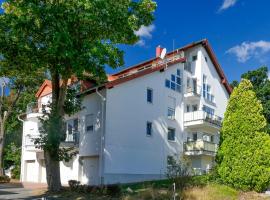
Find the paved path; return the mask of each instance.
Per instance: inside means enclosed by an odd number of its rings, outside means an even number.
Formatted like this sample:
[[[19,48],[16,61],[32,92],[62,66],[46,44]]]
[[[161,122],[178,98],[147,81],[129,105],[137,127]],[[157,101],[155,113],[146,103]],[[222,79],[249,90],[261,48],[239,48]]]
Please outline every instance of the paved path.
[[[6,184],[0,184],[0,200],[7,200],[5,199],[14,200],[48,200],[52,198],[47,198],[43,196],[45,189],[46,191],[46,186],[44,185],[34,184],[26,183],[28,184],[14,183],[10,183]]]

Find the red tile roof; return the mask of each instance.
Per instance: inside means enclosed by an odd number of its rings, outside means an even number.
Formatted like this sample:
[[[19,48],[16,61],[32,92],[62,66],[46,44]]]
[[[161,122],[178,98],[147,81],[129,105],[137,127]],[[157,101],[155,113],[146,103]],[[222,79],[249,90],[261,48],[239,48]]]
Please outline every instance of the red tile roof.
[[[162,70],[166,67],[165,64],[160,64],[154,65],[157,63],[162,60],[159,58],[154,58],[147,61],[140,63],[129,68],[123,70],[114,74],[108,76],[108,83],[106,84],[106,88],[110,88],[114,86],[125,82],[145,75],[151,73],[155,71]],[[173,58],[172,60],[167,63],[168,68],[170,65],[181,62],[185,62],[186,60],[185,58],[181,58],[175,59],[173,57],[181,52],[190,49],[199,45],[202,45],[206,50],[209,55],[210,58],[213,63],[216,70],[220,78],[220,82],[224,85],[228,93],[231,94],[232,90],[224,73],[207,39],[203,39],[203,40],[196,42],[190,44],[176,50],[168,53],[166,56],[167,60],[169,58]],[[140,71],[140,69],[143,69],[144,67],[145,69]],[[146,67],[149,66],[149,68]]]
[[[224,86],[229,94],[231,94],[232,90],[224,73],[209,43],[207,39],[203,39],[203,40],[196,42],[190,44],[171,52],[167,53],[166,57],[167,61],[166,65],[160,58],[154,58],[138,64],[128,68],[121,71],[107,76],[108,80],[105,84],[105,88],[111,88],[115,86],[134,79],[151,73],[157,71],[162,71],[165,67],[169,67],[175,63],[179,63],[186,62],[186,58],[180,56],[181,52],[188,50],[199,45],[203,46],[207,52],[220,78],[220,81]],[[39,97],[40,95],[44,96],[43,92],[44,88],[48,86],[51,90],[51,81],[45,80],[39,90],[36,94],[36,97]],[[90,90],[94,85],[91,83],[87,83],[83,84],[84,88],[83,91],[87,90],[87,86]]]

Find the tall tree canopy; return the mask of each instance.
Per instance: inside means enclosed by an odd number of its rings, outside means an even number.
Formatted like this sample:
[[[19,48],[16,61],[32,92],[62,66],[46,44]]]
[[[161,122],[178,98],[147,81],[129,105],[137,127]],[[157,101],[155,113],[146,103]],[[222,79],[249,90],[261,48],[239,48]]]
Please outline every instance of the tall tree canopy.
[[[249,71],[241,75],[241,79],[242,78],[250,80],[253,86],[253,90],[254,90],[256,94],[258,99],[261,101],[263,108],[263,113],[267,121],[267,126],[266,128],[268,133],[270,133],[270,81],[268,75],[268,68],[265,66],[263,66],[255,70]],[[230,84],[233,88],[238,86],[238,81],[234,81]]]
[[[65,113],[64,104],[66,98],[68,79],[73,75],[77,76],[79,79],[83,79],[86,74],[98,82],[106,80],[105,70],[105,66],[109,66],[115,68],[123,64],[123,52],[116,46],[119,44],[133,44],[140,39],[133,33],[143,26],[147,26],[151,24],[153,20],[153,13],[156,7],[156,3],[151,0],[122,0],[118,1],[112,0],[30,0],[26,1],[22,0],[15,1],[11,0],[6,0],[3,5],[4,9],[4,13],[0,18],[0,54],[4,55],[0,62],[1,66],[11,67],[31,73],[39,68],[50,74],[52,83],[52,100],[51,111],[43,127],[46,138],[43,140],[42,147],[44,151],[48,186],[50,191],[58,191],[61,187],[59,161],[61,157],[61,151],[59,147],[64,130],[63,125],[63,117]]]
[[[261,191],[267,188],[270,182],[270,159],[268,155],[270,154],[270,136],[263,132],[266,125],[266,121],[262,113],[263,109],[253,90],[252,84],[249,80],[243,79],[237,88],[236,87],[230,97],[226,111],[221,132],[221,144],[217,154],[218,172],[222,180],[226,183],[238,188],[246,190],[250,189],[254,189],[257,191]]]
[[[263,113],[267,121],[267,131],[270,135],[270,81],[268,77],[268,68],[265,66],[258,68],[257,70],[249,71],[241,76],[243,78],[250,80],[253,86],[253,88],[258,98],[261,102],[263,107]]]

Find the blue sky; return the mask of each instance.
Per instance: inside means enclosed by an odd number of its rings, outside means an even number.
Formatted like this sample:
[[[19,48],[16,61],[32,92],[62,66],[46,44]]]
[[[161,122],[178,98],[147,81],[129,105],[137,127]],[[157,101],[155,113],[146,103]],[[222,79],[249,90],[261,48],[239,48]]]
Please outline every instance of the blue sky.
[[[212,46],[217,57],[229,81],[235,80],[239,80],[242,73],[258,68],[259,66],[266,65],[270,67],[270,11],[269,13],[270,4],[270,0],[260,0],[258,1],[250,0],[157,0],[157,9],[155,13],[155,19],[153,26],[143,29],[140,35],[145,35],[142,42],[134,46],[126,46],[122,48],[125,50],[125,66],[130,66],[155,56],[155,47],[159,44],[169,50],[173,50],[173,39],[176,48],[200,39],[207,38]]]
[[[239,80],[242,73],[258,68],[259,66],[266,65],[270,67],[270,1],[268,0],[181,0],[156,0],[158,6],[155,15],[155,20],[151,26],[145,27],[137,33],[142,36],[142,40],[138,44],[131,46],[120,46],[125,52],[125,67],[130,66],[149,59],[155,56],[155,47],[159,45],[166,47],[170,52],[173,48],[173,39],[176,48],[204,38],[207,38],[212,46],[216,55],[230,82],[233,80]],[[108,74],[119,70],[115,70],[108,69]]]

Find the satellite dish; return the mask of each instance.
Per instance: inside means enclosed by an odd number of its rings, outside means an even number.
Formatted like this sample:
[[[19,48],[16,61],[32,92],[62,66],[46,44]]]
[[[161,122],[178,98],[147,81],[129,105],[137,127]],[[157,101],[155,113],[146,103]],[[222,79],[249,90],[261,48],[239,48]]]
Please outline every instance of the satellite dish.
[[[160,58],[163,59],[165,58],[167,50],[166,49],[165,47],[163,50],[162,48],[162,51],[160,55]]]

